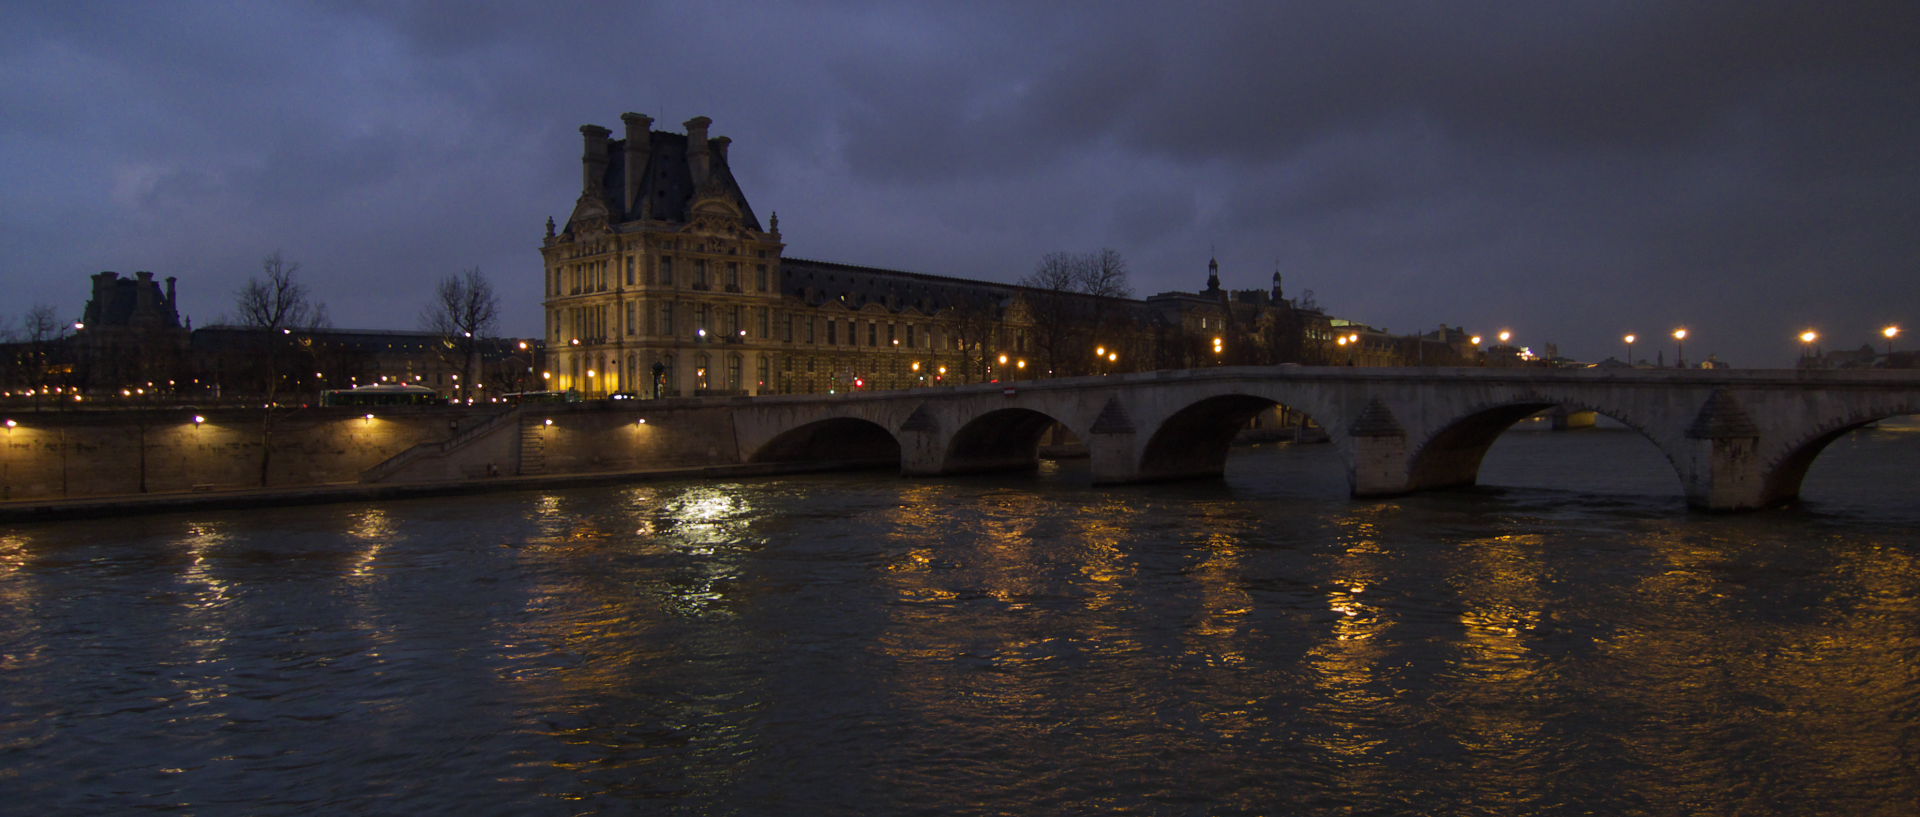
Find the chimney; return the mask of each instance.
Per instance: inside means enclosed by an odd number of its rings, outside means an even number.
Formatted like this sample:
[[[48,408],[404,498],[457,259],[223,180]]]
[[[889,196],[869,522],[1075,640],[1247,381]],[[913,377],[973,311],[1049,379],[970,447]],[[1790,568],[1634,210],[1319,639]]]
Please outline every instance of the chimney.
[[[177,309],[176,292],[176,282],[177,278],[172,275],[165,279],[166,285],[166,296],[167,308],[171,311]]]
[[[695,187],[706,183],[710,169],[709,141],[707,135],[711,120],[704,116],[698,116],[683,123],[687,133],[688,143],[687,156]]]
[[[718,157],[722,166],[726,165],[728,157],[728,151],[731,141],[729,137],[723,136],[712,139],[713,151]]]
[[[625,141],[624,206],[625,218],[631,220],[638,217],[636,206],[640,197],[650,150],[650,134],[652,119],[644,115],[630,112],[622,114],[621,118],[625,125]]]
[[[611,132],[606,128],[596,125],[589,124],[579,127],[584,140],[582,196],[604,197],[603,181],[608,160],[607,147],[607,138]]]

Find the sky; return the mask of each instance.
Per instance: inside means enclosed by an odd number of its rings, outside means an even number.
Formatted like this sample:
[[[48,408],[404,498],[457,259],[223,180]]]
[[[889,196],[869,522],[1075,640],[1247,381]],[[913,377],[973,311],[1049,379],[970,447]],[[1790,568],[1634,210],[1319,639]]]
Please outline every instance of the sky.
[[[0,321],[6,327],[36,303],[77,318],[96,271],[178,276],[181,307],[197,326],[220,322],[265,255],[281,252],[340,328],[416,329],[437,278],[477,266],[502,293],[505,334],[536,335],[541,327],[539,245],[547,217],[564,222],[579,192],[580,124],[620,128],[621,112],[648,113],[666,131],[703,114],[732,142],[729,163],[757,213],[778,213],[788,256],[1013,282],[1051,251],[1119,250],[1137,295],[1202,288],[1213,256],[1227,288],[1264,288],[1278,270],[1290,298],[1308,294],[1329,313],[1402,334],[1453,325],[1587,360],[1623,356],[1622,335],[1638,333],[1635,357],[1672,356],[1671,330],[1688,327],[1687,354],[1747,366],[1791,366],[1810,326],[1826,348],[1858,348],[1891,322],[1920,329],[1920,4],[1910,2],[1102,3],[513,3],[428,1],[0,3]]]

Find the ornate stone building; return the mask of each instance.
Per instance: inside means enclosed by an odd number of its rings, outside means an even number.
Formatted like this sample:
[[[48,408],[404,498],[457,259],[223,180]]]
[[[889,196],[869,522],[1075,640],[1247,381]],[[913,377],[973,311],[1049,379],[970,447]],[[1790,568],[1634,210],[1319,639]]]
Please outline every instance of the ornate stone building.
[[[1358,324],[1336,336],[1333,318],[1283,298],[1277,272],[1271,290],[1226,291],[1220,287],[1217,264],[1210,265],[1207,289],[1196,293],[1165,293],[1142,300],[1100,297],[787,257],[775,214],[763,226],[731,171],[728,137],[709,137],[710,119],[699,116],[684,123],[685,134],[652,130],[652,118],[627,112],[623,139],[600,125],[583,125],[582,190],[562,228],[549,221],[543,246],[547,387],[596,397],[625,391],[641,397],[824,392],[1212,365],[1286,362],[1383,364],[1401,361],[1398,344],[1369,329],[1366,356],[1344,356],[1339,338],[1362,335]]]

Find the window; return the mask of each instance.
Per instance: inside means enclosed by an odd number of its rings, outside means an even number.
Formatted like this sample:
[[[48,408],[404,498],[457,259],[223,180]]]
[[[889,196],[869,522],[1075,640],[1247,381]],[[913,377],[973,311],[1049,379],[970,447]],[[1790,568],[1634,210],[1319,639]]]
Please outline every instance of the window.
[[[632,256],[628,256],[626,260],[626,268],[625,283],[628,287],[636,285],[635,274],[635,269],[636,259]]]
[[[708,287],[707,268],[707,263],[705,259],[696,259],[694,262],[694,287],[703,289]]]
[[[662,256],[659,262],[659,283],[664,286],[671,286],[674,280],[673,275],[673,258],[670,256]]]
[[[770,361],[764,356],[758,360],[758,370],[757,385],[760,390],[765,390],[769,378],[770,370]]]
[[[805,320],[805,342],[812,344],[817,342],[817,319],[809,315]]]
[[[785,315],[783,334],[783,341],[790,343],[794,341],[794,327],[795,315],[790,312]]]
[[[662,304],[660,314],[661,324],[659,328],[659,334],[671,336],[674,332],[674,304],[670,302]]]
[[[907,347],[911,348],[915,347],[915,326],[909,323],[905,325],[905,342]]]
[[[726,388],[730,390],[737,390],[741,388],[742,361],[739,354],[729,356],[727,363]]]
[[[826,322],[826,343],[831,346],[837,344],[837,319],[828,318]]]
[[[631,336],[636,334],[636,309],[637,303],[630,301],[626,303],[626,330],[625,334]]]
[[[759,319],[759,336],[762,340],[771,338],[770,325],[770,317],[771,309],[764,307],[758,307]]]
[[[769,290],[769,284],[768,267],[764,264],[760,264],[756,266],[757,285],[758,291],[765,292]]]
[[[877,324],[870,320],[867,325],[868,331],[868,343],[870,347],[877,346],[878,342]]]
[[[727,285],[730,289],[736,291],[740,289],[739,272],[738,263],[729,261],[727,264]]]
[[[887,341],[889,346],[893,345],[897,340],[896,333],[896,325],[892,323],[888,323]]]
[[[709,322],[709,313],[707,305],[701,304],[696,307],[693,330],[694,336],[698,337],[701,331],[703,331]]]

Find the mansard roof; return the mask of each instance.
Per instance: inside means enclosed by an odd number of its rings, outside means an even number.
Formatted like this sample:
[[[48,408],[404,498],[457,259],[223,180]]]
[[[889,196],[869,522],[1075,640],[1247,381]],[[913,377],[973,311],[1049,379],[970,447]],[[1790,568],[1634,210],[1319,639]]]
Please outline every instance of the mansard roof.
[[[1009,285],[825,261],[786,257],[781,260],[781,293],[815,306],[840,299],[848,309],[859,309],[869,304],[878,304],[894,312],[902,312],[912,309],[930,315],[945,309],[983,303],[998,313],[1009,305],[1020,288]]]
[[[615,223],[636,221],[645,218],[682,224],[691,220],[693,202],[699,192],[688,160],[689,138],[686,134],[650,130],[648,137],[647,165],[640,181],[640,193],[631,212],[625,211],[626,187],[627,139],[608,140],[606,170],[602,178],[603,201]],[[744,225],[757,232],[762,228],[731,170],[722,144],[724,137],[709,139],[709,175],[707,191],[729,199],[740,208]]]

